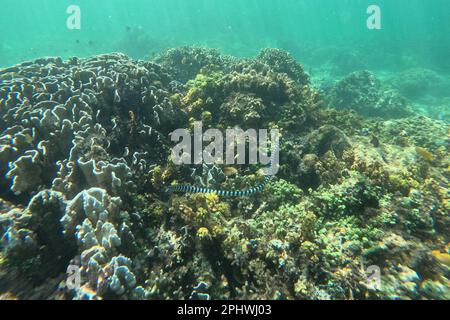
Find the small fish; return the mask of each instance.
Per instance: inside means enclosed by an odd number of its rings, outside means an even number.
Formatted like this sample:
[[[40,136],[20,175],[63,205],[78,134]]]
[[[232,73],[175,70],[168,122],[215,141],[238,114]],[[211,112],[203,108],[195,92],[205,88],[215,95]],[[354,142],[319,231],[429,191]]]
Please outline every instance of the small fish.
[[[433,250],[432,253],[435,258],[440,262],[443,264],[444,264],[449,267],[450,267],[450,254],[446,253],[443,253],[438,250]]]
[[[434,158],[433,154],[424,148],[420,147],[416,147],[416,152],[423,158],[429,161],[433,161],[434,159]]]
[[[236,168],[232,167],[226,167],[223,171],[226,176],[233,176],[237,175],[238,171]]]

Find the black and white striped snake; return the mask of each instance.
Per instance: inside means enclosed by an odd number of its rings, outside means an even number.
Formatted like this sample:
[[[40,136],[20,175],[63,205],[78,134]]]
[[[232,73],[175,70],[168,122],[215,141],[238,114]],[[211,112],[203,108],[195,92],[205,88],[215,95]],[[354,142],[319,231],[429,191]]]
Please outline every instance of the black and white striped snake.
[[[274,147],[271,153],[270,163],[270,167],[268,169],[268,174],[264,175],[264,180],[258,185],[252,188],[245,189],[239,190],[220,190],[210,188],[198,187],[190,185],[177,185],[168,187],[169,192],[178,193],[211,193],[216,194],[220,196],[227,197],[237,197],[248,196],[263,191],[266,186],[272,178],[274,174],[273,166],[276,161],[275,157],[279,150],[279,142],[277,142]],[[275,164],[278,165],[278,163]]]

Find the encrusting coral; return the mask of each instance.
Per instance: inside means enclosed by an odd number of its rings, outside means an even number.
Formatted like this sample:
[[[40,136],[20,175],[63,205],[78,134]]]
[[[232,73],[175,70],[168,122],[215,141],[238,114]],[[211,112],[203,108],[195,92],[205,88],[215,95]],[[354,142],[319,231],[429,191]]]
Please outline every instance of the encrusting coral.
[[[357,71],[350,74],[336,84],[325,97],[328,106],[338,109],[351,109],[356,111],[363,116],[372,117],[380,117],[385,119],[389,119],[410,116],[414,114],[407,105],[406,99],[394,90],[383,87],[381,82],[375,75],[365,69],[364,71]]]
[[[184,47],[170,50],[151,61],[134,60],[117,53],[78,59],[43,58],[0,70],[0,283],[0,294],[20,298],[93,299],[444,299],[449,297],[448,232],[450,228],[448,186],[450,160],[449,155],[448,124],[423,117],[413,117],[397,93],[384,91],[376,78],[368,72],[357,72],[342,80],[325,100],[328,108],[324,108],[323,98],[310,84],[304,69],[286,52],[276,49],[265,49],[255,58],[239,59],[222,55],[214,49]],[[178,128],[192,129],[193,122],[201,120],[207,128],[278,128],[282,135],[280,147],[280,170],[261,193],[232,199],[213,194],[170,194],[166,187],[183,183],[192,183],[230,190],[238,190],[261,183],[258,165],[245,165],[228,168],[221,166],[177,166],[172,163],[169,133]],[[68,266],[80,268],[81,286],[73,289],[65,283]],[[381,286],[368,282],[367,269],[375,265],[381,270]],[[365,119],[361,116],[390,118],[398,115],[401,119]]]

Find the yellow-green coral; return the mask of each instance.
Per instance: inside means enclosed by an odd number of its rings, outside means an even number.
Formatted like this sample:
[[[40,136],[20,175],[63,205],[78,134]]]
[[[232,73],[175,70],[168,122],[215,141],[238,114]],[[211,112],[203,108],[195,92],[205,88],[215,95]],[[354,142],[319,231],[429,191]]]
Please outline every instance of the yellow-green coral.
[[[393,190],[397,190],[402,192],[403,194],[407,194],[411,188],[417,188],[421,185],[420,184],[406,172],[399,172],[397,173],[393,173],[389,175],[389,182]]]
[[[215,194],[194,194],[187,197],[174,197],[170,211],[178,216],[195,229],[204,231],[205,230],[200,228],[206,228],[209,234],[216,236],[222,232],[222,225],[225,220],[230,217],[230,209],[228,204],[220,201],[218,196]]]
[[[211,235],[208,229],[204,227],[202,227],[198,229],[197,234],[198,238],[203,241],[211,239]]]
[[[164,168],[160,166],[157,166],[153,168],[150,174],[151,174],[151,181],[154,188],[158,189],[162,189],[166,185],[167,185],[168,181],[174,170],[173,163],[174,162],[169,161],[169,165],[168,166]]]

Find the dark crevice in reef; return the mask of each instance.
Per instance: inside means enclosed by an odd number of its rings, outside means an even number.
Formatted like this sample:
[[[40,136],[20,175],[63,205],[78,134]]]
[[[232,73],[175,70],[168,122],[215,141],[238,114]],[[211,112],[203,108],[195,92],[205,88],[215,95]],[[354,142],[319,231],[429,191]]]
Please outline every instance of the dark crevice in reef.
[[[0,186],[1,187],[0,197],[5,201],[15,205],[18,206],[23,205],[21,206],[26,206],[31,198],[31,195],[27,194],[17,195],[10,189],[10,182],[7,183],[3,185],[5,186]]]
[[[230,297],[230,299],[235,299],[237,293],[235,288],[240,286],[239,280],[235,279],[240,277],[236,275],[239,273],[239,269],[233,266],[231,262],[227,259],[226,259],[222,248],[221,247],[220,243],[214,241],[202,243],[202,251],[205,256],[208,260],[211,265],[212,269],[217,276],[218,279],[220,279],[222,275],[227,279]]]

